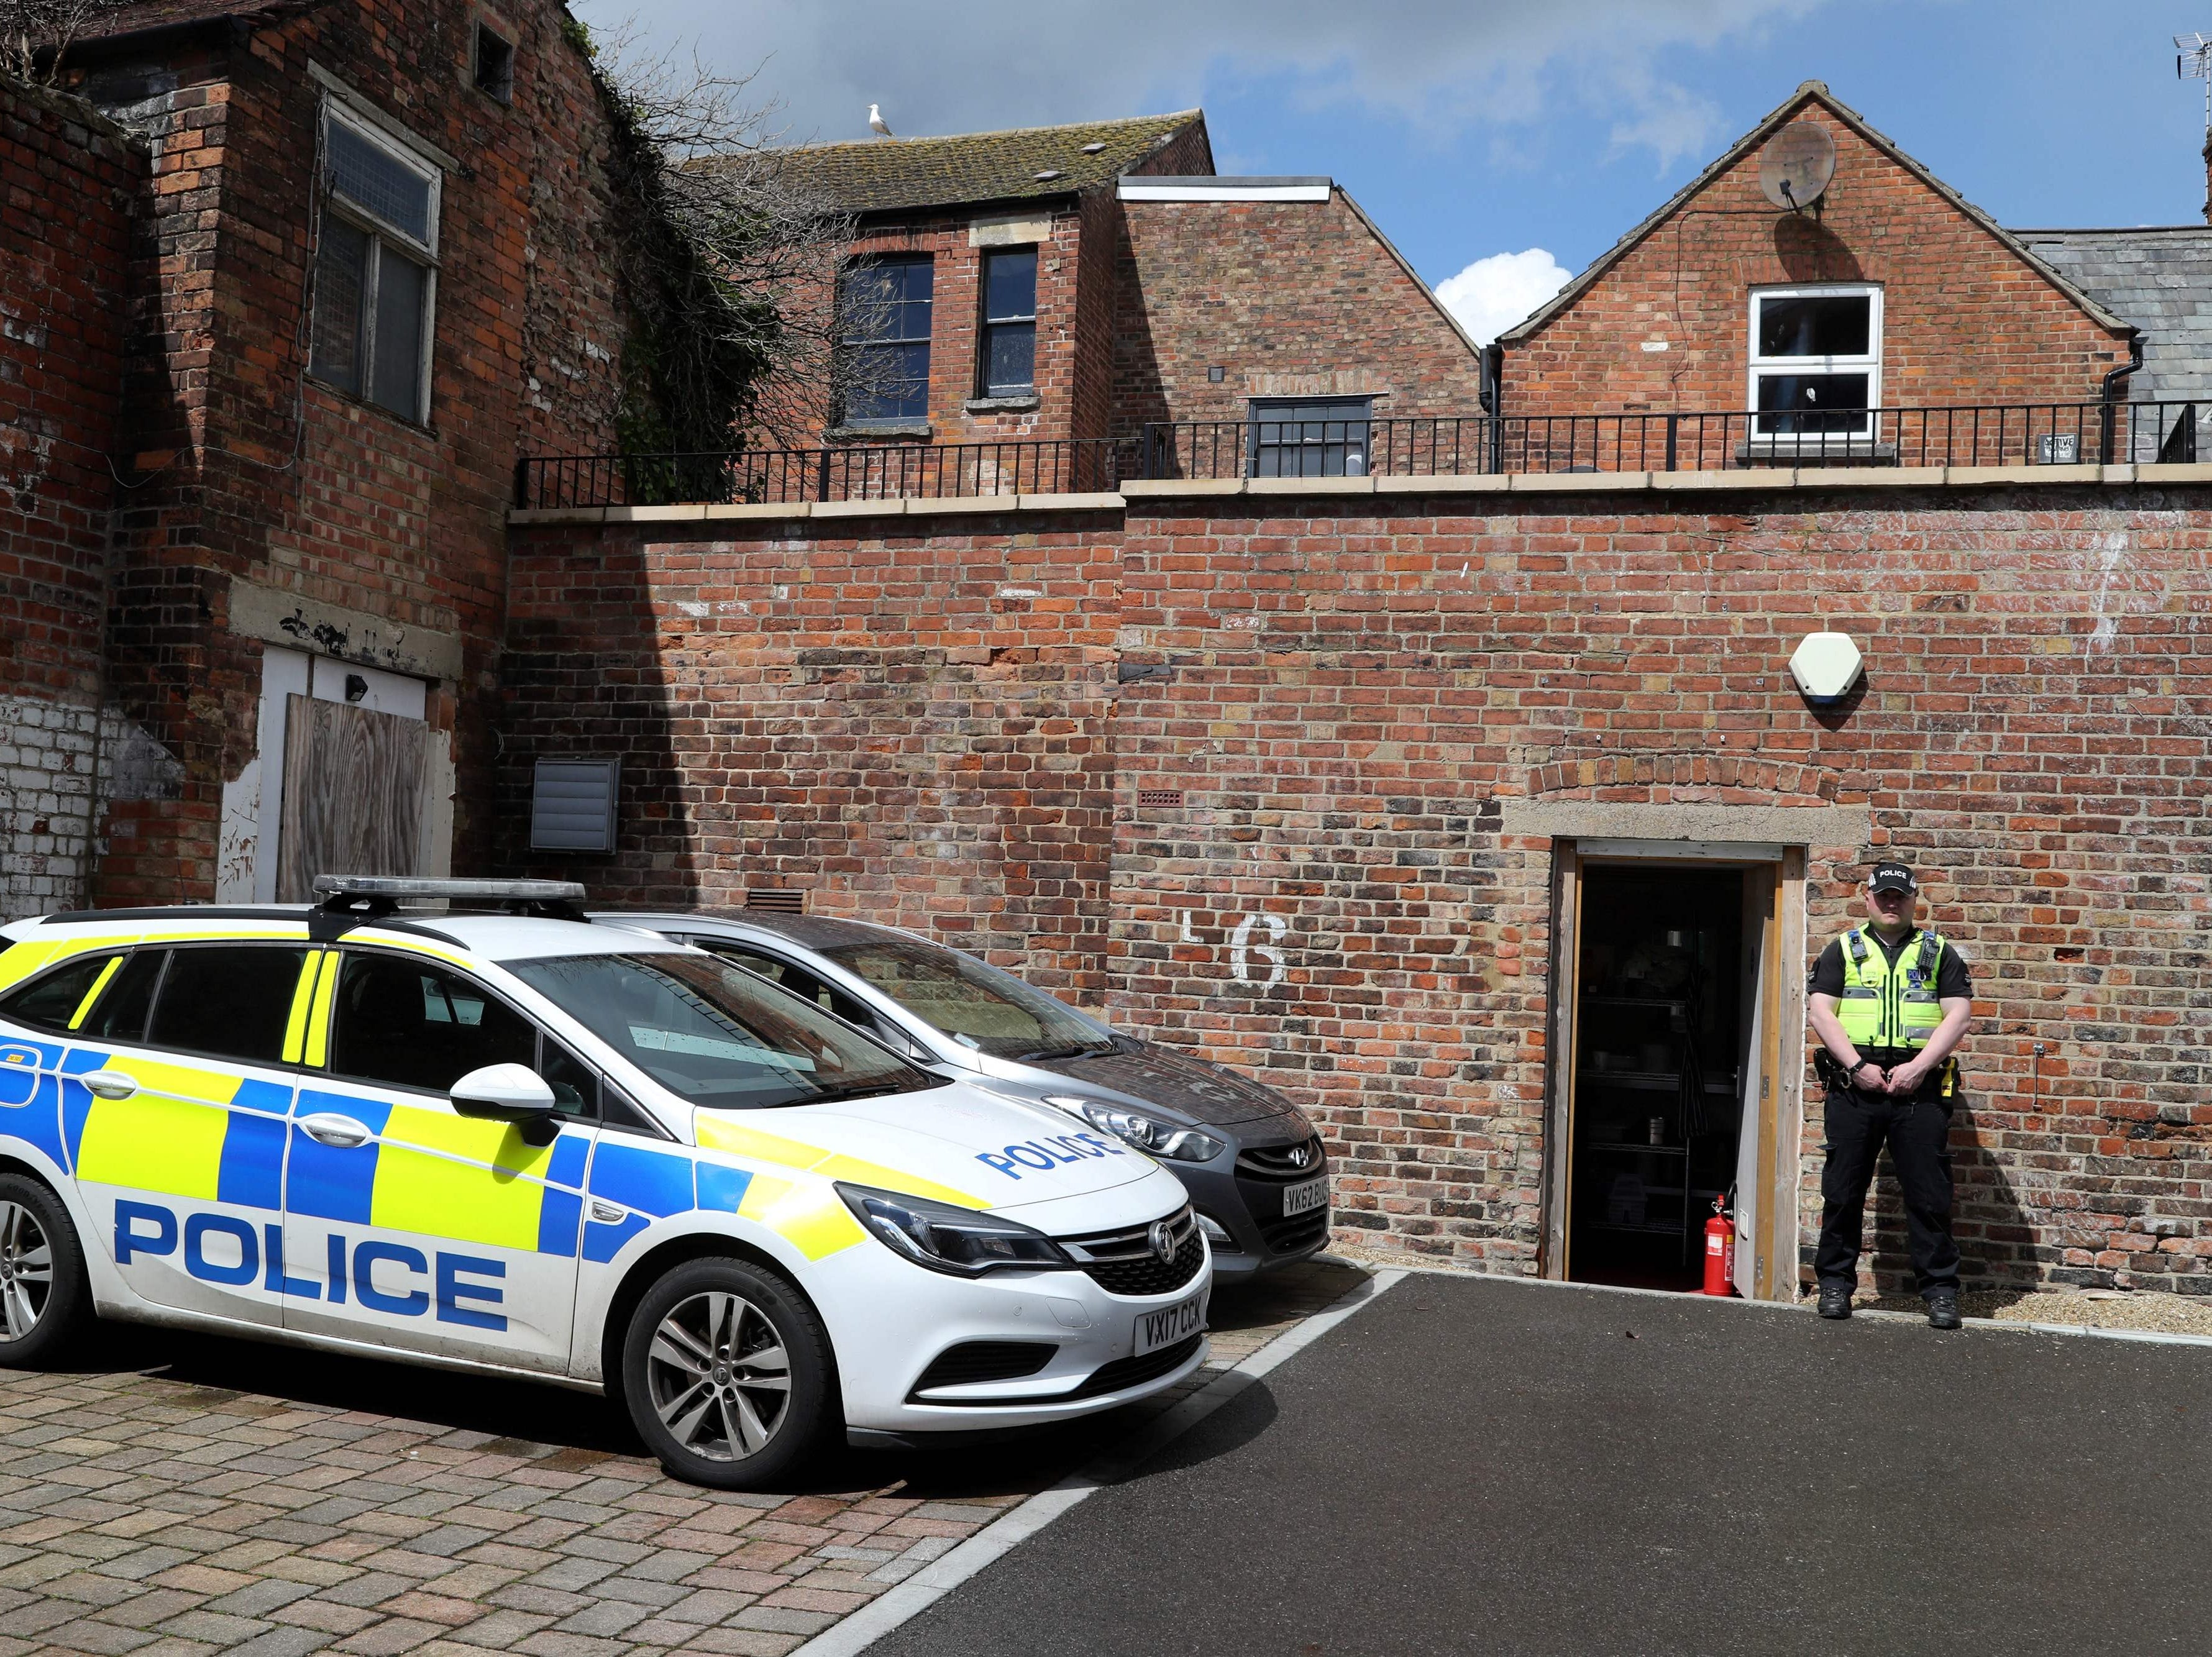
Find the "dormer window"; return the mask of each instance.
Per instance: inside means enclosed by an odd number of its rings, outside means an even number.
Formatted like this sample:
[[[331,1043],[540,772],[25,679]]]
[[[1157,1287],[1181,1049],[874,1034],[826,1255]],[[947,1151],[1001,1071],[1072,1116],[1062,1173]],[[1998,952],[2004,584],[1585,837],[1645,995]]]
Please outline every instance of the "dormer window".
[[[1882,292],[1877,286],[1823,286],[1754,289],[1750,299],[1750,396],[1754,435],[1760,437],[1806,434],[1872,435],[1873,410],[1880,406]]]

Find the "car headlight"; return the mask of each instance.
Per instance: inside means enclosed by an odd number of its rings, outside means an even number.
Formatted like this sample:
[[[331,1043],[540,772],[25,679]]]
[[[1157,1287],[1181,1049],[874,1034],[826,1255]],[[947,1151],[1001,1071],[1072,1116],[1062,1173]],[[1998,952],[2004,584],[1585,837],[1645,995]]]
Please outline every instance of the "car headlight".
[[[1067,1267],[1069,1258],[1045,1235],[1017,1222],[921,1198],[839,1182],[835,1188],[864,1228],[897,1253],[927,1268],[960,1276],[975,1276],[997,1269]]]
[[[1225,1148],[1225,1142],[1205,1132],[1125,1107],[1075,1096],[1045,1096],[1045,1102],[1079,1116],[1097,1128],[1152,1156],[1180,1162],[1203,1162],[1212,1160]]]

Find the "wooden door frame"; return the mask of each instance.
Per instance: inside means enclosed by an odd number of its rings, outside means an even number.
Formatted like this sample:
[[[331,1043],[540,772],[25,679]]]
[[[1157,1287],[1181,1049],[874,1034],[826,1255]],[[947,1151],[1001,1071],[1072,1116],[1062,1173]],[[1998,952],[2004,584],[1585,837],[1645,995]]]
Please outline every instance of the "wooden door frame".
[[[1570,1272],[1568,1221],[1572,1186],[1572,1112],[1578,1042],[1576,1022],[1580,972],[1583,874],[1588,867],[1668,864],[1771,870],[1774,886],[1759,937],[1761,1010],[1772,1009],[1775,1016],[1759,1020],[1761,1099],[1757,1111],[1759,1198],[1754,1211],[1753,1282],[1738,1288],[1749,1298],[1795,1302],[1798,1287],[1799,1145],[1802,1138],[1805,1006],[1802,968],[1806,934],[1806,847],[1765,842],[1560,839],[1553,841],[1553,914],[1545,1123],[1545,1162],[1538,1267],[1541,1277],[1564,1281]]]

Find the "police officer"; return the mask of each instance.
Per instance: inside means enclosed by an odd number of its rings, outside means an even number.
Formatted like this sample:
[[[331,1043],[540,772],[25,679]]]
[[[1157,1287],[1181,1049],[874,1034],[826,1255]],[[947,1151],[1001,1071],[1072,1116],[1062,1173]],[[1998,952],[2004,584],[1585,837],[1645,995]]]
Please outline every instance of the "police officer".
[[[1822,1318],[1849,1318],[1862,1244],[1863,1210],[1877,1156],[1886,1142],[1904,1194],[1911,1259],[1931,1327],[1959,1328],[1959,1253],[1949,1229],[1953,1188],[1948,1144],[1956,1086],[1954,1049],[1969,1028],[1972,995],[1968,967],[1954,944],[1914,925],[1919,885],[1909,866],[1887,860],[1874,866],[1864,889],[1869,921],[1830,941],[1816,962],[1809,981],[1810,1023],[1822,1046],[1815,1061],[1827,1085],[1822,1224],[1815,1262]]]

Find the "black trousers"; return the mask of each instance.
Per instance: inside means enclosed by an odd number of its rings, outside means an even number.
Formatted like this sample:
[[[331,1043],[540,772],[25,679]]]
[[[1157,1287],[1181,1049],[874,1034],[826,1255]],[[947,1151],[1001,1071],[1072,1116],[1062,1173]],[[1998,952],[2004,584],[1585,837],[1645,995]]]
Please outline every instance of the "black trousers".
[[[1814,1267],[1820,1280],[1855,1284],[1863,1238],[1864,1205],[1881,1149],[1887,1144],[1904,1195],[1911,1256],[1922,1296],[1958,1288],[1960,1254],[1950,1229],[1954,1182],[1948,1143],[1952,1120],[1951,1102],[1939,1098],[1909,1101],[1832,1087],[1827,1089],[1822,1222]]]

